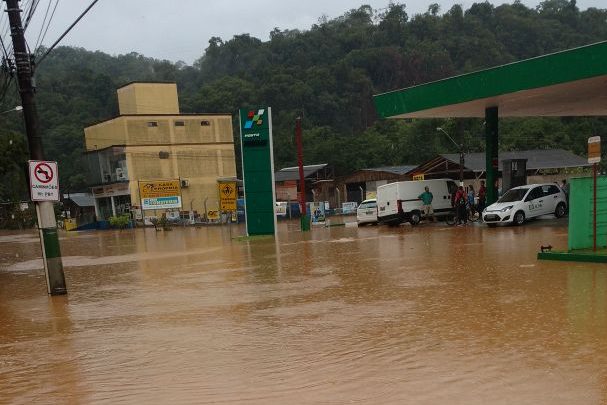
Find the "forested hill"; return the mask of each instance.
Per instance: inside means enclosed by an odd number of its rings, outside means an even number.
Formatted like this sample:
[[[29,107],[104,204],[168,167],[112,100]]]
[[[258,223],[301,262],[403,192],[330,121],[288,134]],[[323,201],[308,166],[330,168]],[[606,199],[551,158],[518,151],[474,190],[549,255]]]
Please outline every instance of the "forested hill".
[[[532,9],[518,3],[496,7],[488,3],[476,3],[465,11],[459,5],[443,11],[433,3],[424,14],[408,16],[405,5],[391,4],[379,12],[363,5],[335,19],[322,19],[306,31],[274,29],[266,42],[247,35],[239,35],[227,40],[212,38],[207,45],[200,43],[207,50],[193,66],[151,59],[135,53],[119,56],[66,47],[56,49],[37,69],[38,104],[48,158],[59,160],[62,188],[74,190],[84,188],[83,128],[92,122],[117,114],[116,88],[130,81],[157,80],[178,82],[182,112],[227,112],[235,114],[240,106],[269,105],[273,107],[276,167],[295,164],[293,137],[294,118],[303,113],[306,163],[330,162],[340,174],[363,167],[421,162],[439,152],[453,151],[453,145],[435,129],[440,125],[472,150],[482,150],[482,123],[477,120],[422,120],[410,122],[377,121],[372,102],[374,94],[607,39],[607,9],[578,10],[575,0],[547,0]],[[586,138],[592,134],[607,135],[607,118],[575,118],[549,119],[535,118],[522,120],[503,120],[500,129],[502,150],[560,147],[583,154]],[[0,116],[0,199],[18,198],[15,178],[21,176],[18,161],[26,158],[22,134],[21,114],[9,113]],[[12,91],[3,102],[3,111],[17,105]]]

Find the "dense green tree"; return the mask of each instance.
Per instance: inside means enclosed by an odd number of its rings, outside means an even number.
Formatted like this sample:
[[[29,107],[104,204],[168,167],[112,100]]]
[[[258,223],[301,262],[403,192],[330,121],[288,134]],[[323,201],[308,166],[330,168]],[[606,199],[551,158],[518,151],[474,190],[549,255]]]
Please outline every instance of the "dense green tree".
[[[322,17],[307,30],[274,29],[266,42],[246,34],[237,35],[230,39],[211,37],[205,52],[192,66],[149,58],[136,53],[114,56],[78,48],[58,47],[36,70],[40,121],[48,158],[59,160],[62,189],[73,191],[84,189],[83,127],[118,114],[115,88],[132,81],[177,81],[182,112],[221,112],[234,114],[235,139],[238,143],[237,109],[244,106],[269,105],[273,107],[276,164],[278,168],[296,164],[293,136],[295,117],[303,117],[306,163],[331,163],[340,175],[363,167],[419,163],[439,153],[454,152],[458,149],[435,127],[441,126],[470,151],[481,151],[484,144],[482,119],[451,120],[377,121],[371,95],[607,39],[607,9],[590,8],[581,12],[573,0],[544,0],[532,9],[518,1],[498,6],[485,2],[472,4],[466,11],[458,4],[443,12],[437,4],[430,4],[426,13],[409,15],[404,4],[390,3],[380,11],[365,5],[355,8],[334,19]],[[583,155],[587,136],[607,134],[607,118],[553,118],[507,119],[500,124],[501,150],[560,147]],[[0,176],[0,199],[19,199],[24,190],[10,185],[21,184],[22,168],[27,157],[21,114],[2,114]],[[2,112],[19,104],[13,90],[2,101]]]

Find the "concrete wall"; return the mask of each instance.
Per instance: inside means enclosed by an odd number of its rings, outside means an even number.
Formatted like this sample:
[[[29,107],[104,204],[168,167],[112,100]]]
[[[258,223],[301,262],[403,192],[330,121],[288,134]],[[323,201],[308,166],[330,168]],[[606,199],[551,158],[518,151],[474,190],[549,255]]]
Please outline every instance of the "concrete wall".
[[[125,145],[127,137],[125,122],[119,118],[110,120],[94,125],[88,127],[84,129],[85,137],[85,147],[87,151],[92,151],[105,148],[114,145]]]
[[[180,179],[189,181],[189,186],[182,189],[182,198],[183,210],[195,210],[200,213],[204,212],[204,199],[208,197],[207,209],[218,209],[218,196],[217,183],[219,178],[228,177],[236,177],[236,169],[234,148],[233,144],[217,144],[215,145],[192,145],[154,146],[138,146],[128,147],[126,152],[130,183],[131,199],[133,205],[140,205],[138,191],[138,180]],[[168,158],[160,160],[159,155],[160,151],[168,153]]]
[[[117,90],[119,105],[119,110],[121,115],[137,114],[137,115],[148,114],[179,114],[179,105],[178,100],[177,87],[175,83],[133,83]]]
[[[169,144],[233,142],[232,119],[230,115],[184,115],[164,116],[142,115],[140,116],[126,116],[117,118],[85,128],[85,144],[87,151],[103,148],[114,145],[148,145]]]

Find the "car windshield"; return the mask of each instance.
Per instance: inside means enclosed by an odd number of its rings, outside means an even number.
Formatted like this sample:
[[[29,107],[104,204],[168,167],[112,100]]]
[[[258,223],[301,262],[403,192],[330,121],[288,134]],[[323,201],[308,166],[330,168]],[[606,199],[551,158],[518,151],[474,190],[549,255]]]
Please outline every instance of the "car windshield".
[[[510,202],[521,201],[529,190],[528,188],[521,188],[517,189],[512,189],[506,192],[497,202],[500,203],[506,203]]]
[[[362,203],[359,207],[359,209],[365,209],[376,208],[377,206],[376,202],[365,202],[367,203]]]

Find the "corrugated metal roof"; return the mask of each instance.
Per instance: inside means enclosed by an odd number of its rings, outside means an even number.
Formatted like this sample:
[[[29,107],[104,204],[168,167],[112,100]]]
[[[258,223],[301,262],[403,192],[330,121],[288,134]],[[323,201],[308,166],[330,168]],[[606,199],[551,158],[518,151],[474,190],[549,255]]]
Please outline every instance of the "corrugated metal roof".
[[[70,200],[77,205],[81,207],[90,207],[94,206],[94,199],[92,195],[87,193],[72,193],[68,194],[64,194],[64,200],[70,199],[68,200]]]
[[[361,169],[361,170],[372,171],[385,172],[394,174],[398,175],[402,175],[406,174],[417,167],[418,166],[412,165],[405,165],[401,166],[386,166],[374,168]]]
[[[299,180],[299,170],[298,166],[285,168],[275,172],[275,182],[284,181]],[[308,177],[323,169],[329,165],[327,164],[318,164],[316,165],[304,165],[304,177]]]
[[[506,159],[527,159],[527,170],[552,169],[590,166],[585,158],[576,155],[571,152],[560,149],[540,149],[536,150],[499,152],[499,170],[502,170],[502,161]],[[467,153],[465,156],[465,168],[475,172],[481,172],[486,170],[486,160],[485,153]],[[459,164],[459,154],[441,154],[442,157],[456,164]]]

